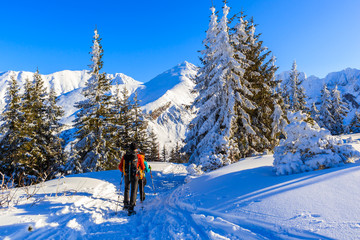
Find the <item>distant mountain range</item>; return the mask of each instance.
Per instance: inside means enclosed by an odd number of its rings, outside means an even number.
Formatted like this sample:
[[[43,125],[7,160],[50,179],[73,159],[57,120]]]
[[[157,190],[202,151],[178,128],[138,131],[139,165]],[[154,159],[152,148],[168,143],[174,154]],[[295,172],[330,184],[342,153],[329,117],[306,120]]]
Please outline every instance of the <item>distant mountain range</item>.
[[[153,79],[145,83],[138,82],[132,78],[121,73],[109,74],[107,76],[112,79],[112,92],[114,93],[118,86],[122,90],[125,86],[131,94],[137,92],[140,103],[149,121],[149,127],[157,134],[161,149],[165,145],[168,150],[175,146],[177,142],[184,138],[187,126],[194,116],[190,107],[196,96],[193,90],[195,85],[194,81],[198,68],[194,65],[186,61],[159,75]],[[321,88],[325,82],[331,88],[337,85],[343,96],[349,104],[351,111],[346,121],[350,121],[355,112],[360,106],[360,70],[348,68],[342,71],[330,73],[325,78],[321,79],[314,76],[307,77],[303,72],[300,76],[303,80],[303,85],[309,98],[307,103],[319,102]],[[42,75],[46,88],[53,86],[55,90],[59,100],[58,104],[63,107],[65,114],[62,120],[68,130],[72,128],[72,122],[75,118],[75,113],[78,109],[74,108],[74,103],[83,99],[81,92],[87,80],[91,77],[89,71],[70,71],[66,70],[47,75]],[[0,74],[0,111],[4,110],[5,102],[5,97],[8,81],[12,75],[16,77],[20,86],[23,86],[25,79],[33,79],[33,73],[29,72],[7,71]],[[277,75],[277,78],[285,80],[289,77],[289,72],[284,72]],[[73,138],[67,136],[68,141]]]

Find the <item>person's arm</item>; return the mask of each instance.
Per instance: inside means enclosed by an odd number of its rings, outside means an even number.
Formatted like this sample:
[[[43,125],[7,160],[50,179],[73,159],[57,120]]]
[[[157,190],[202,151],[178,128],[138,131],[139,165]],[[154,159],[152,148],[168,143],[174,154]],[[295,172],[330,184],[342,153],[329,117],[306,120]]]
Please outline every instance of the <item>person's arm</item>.
[[[144,161],[145,168],[145,172],[149,172],[150,171],[149,166],[147,162],[148,161]]]

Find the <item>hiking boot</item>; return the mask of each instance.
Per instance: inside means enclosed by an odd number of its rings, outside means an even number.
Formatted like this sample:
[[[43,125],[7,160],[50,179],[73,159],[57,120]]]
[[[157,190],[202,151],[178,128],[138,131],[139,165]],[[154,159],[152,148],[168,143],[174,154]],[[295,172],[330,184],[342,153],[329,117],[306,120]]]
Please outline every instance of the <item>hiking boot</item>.
[[[127,204],[123,206],[123,210],[127,210],[131,207]]]
[[[128,216],[131,216],[136,214],[136,211],[134,210],[129,209],[128,212]]]

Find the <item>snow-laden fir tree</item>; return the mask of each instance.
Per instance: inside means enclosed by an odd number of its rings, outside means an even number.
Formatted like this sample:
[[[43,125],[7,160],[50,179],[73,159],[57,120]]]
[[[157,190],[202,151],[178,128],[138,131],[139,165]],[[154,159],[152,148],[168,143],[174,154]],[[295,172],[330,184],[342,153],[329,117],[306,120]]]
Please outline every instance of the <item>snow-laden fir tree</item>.
[[[346,117],[349,110],[347,107],[347,104],[343,101],[339,90],[338,89],[337,85],[336,84],[334,88],[331,92],[331,100],[332,98],[331,105],[331,114],[334,120],[334,124],[332,125],[331,129],[329,129],[333,135],[338,135],[344,133],[345,133],[344,120],[345,116]]]
[[[132,100],[131,111],[132,132],[132,141],[137,143],[140,150],[144,151],[149,148],[149,140],[147,130],[147,125],[148,125],[142,110],[140,106],[140,103],[137,97],[137,93],[136,91]]]
[[[332,136],[330,132],[324,128],[320,128],[318,124],[311,119],[308,115],[299,111],[300,112],[293,113],[289,112],[288,117],[290,124],[285,127],[287,138],[282,140],[281,141],[279,146],[275,148],[274,159],[274,167],[278,175],[290,174],[326,168],[337,166],[344,163],[351,162],[360,157],[360,153],[350,145],[344,145],[342,139],[338,137]]]
[[[48,131],[50,137],[49,142],[51,145],[53,149],[57,164],[57,168],[59,168],[63,166],[65,162],[65,156],[62,147],[62,140],[59,136],[59,134],[61,130],[62,124],[60,124],[60,121],[64,113],[63,109],[59,106],[57,104],[57,99],[55,91],[53,86],[51,86],[48,98],[48,100],[47,117],[49,122],[48,125],[49,130]]]
[[[255,107],[249,111],[251,118],[251,126],[256,133],[255,136],[251,137],[250,147],[253,149],[254,153],[260,153],[271,150],[274,148],[278,141],[279,136],[281,136],[285,124],[287,123],[284,111],[284,106],[282,97],[276,90],[279,83],[280,82],[275,80],[275,73],[278,68],[275,64],[275,57],[270,58],[271,51],[263,46],[263,41],[260,40],[260,34],[255,34],[255,26],[252,18],[250,21],[246,21],[246,30],[248,38],[244,44],[246,47],[243,52],[245,56],[247,63],[244,76],[244,82],[250,83],[250,87],[252,94],[249,99]],[[249,157],[249,154],[244,155]]]
[[[133,129],[133,121],[132,108],[132,104],[130,100],[130,96],[128,91],[125,86],[121,92],[121,96],[120,106],[119,104],[120,111],[119,122],[117,123],[119,127],[121,127],[117,132],[116,138],[117,138],[121,141],[121,145],[119,146],[123,149],[121,150],[126,150],[128,145],[133,141],[133,133],[132,135]]]
[[[106,73],[100,73],[103,66],[103,51],[101,43],[101,39],[96,28],[95,28],[91,56],[92,65],[90,65],[91,71],[91,77],[87,82],[85,87],[82,92],[85,100],[76,103],[75,105],[79,110],[76,116],[75,122],[75,126],[77,129],[77,142],[74,146],[75,152],[77,156],[73,158],[80,162],[84,172],[116,169],[118,160],[116,152],[112,151],[113,145],[111,122],[113,117],[111,115],[111,109],[110,79],[106,77]]]
[[[353,118],[352,119],[350,123],[350,132],[353,133],[360,133],[360,113],[357,111],[356,111]]]
[[[311,106],[310,113],[310,117],[311,115],[312,119],[318,123],[319,123],[319,119],[320,117],[319,113],[320,113],[316,106],[315,102],[313,102]]]
[[[220,22],[216,24],[215,9],[211,8],[212,14],[208,32],[205,41],[206,48],[203,52],[203,66],[200,70],[196,80],[197,84],[196,89],[199,93],[199,97],[196,99],[194,104],[198,109],[197,115],[191,123],[191,128],[186,137],[186,145],[184,149],[190,156],[189,162],[202,166],[204,170],[212,170],[237,160],[239,153],[234,137],[234,132],[237,132],[235,109],[235,91],[239,86],[239,76],[243,75],[244,70],[237,60],[234,59],[234,50],[230,43],[229,37],[228,18],[229,8],[225,3],[223,9],[223,15]]]
[[[21,138],[22,124],[21,100],[21,97],[19,93],[20,88],[14,76],[11,76],[11,80],[8,82],[8,86],[5,99],[6,103],[5,109],[2,115],[1,119],[3,123],[0,128],[1,135],[0,144],[0,172],[6,175],[7,178],[11,178],[18,162],[19,164],[21,157],[21,143],[23,139]]]
[[[58,125],[57,119],[52,119],[52,107],[57,108],[56,103],[52,105],[38,69],[33,76],[33,81],[26,80],[24,88],[24,93],[21,97],[21,102],[18,106],[21,112],[20,117],[20,130],[16,136],[17,145],[16,156],[11,160],[15,175],[14,178],[19,185],[27,185],[35,182],[53,178],[58,172],[63,160],[63,151],[57,133],[58,128],[54,126]]]
[[[168,161],[167,158],[168,155],[167,150],[165,145],[164,143],[161,153],[161,159],[163,162],[167,162]]]
[[[245,16],[241,15],[237,24],[231,30],[230,38],[232,46],[234,50],[234,57],[241,67],[247,70],[244,72],[240,71],[237,75],[235,91],[235,107],[236,123],[234,131],[234,140],[239,151],[236,157],[237,158],[248,156],[257,153],[256,149],[254,147],[254,141],[260,142],[260,139],[257,135],[252,125],[251,120],[252,122],[251,116],[257,105],[249,99],[253,97],[253,93],[250,89],[252,88],[250,81],[246,77],[249,72],[251,64],[255,63],[244,57],[250,52],[255,42],[249,35],[246,28],[248,22],[243,20]]]
[[[273,150],[275,146],[279,144],[280,139],[286,137],[285,128],[285,127],[288,123],[288,121],[286,111],[286,107],[281,92],[278,91],[280,85],[280,81],[275,80],[275,71],[271,71],[272,79],[272,84],[271,86],[272,90],[272,94],[273,104],[269,106],[273,106],[273,111],[271,117],[272,121],[271,126],[271,133],[269,141],[270,141],[271,146],[271,150]],[[275,66],[275,58],[273,55],[272,60],[272,65]]]
[[[318,122],[320,127],[326,128],[326,129],[330,130],[335,123],[335,121],[332,114],[332,105],[331,94],[326,84],[324,84],[322,89],[321,92],[321,104],[319,110],[319,120]]]
[[[147,150],[146,151],[146,160],[151,162],[156,161],[160,161],[159,143],[156,135],[154,131],[150,131],[149,138],[149,146]]]
[[[304,88],[301,85],[302,82],[299,77],[300,73],[298,72],[297,67],[296,61],[293,62],[289,80],[283,83],[286,85],[286,92],[284,92],[285,96],[283,96],[285,101],[289,101],[284,103],[289,107],[289,110],[294,112],[299,111],[308,111],[307,107],[306,106],[306,96]]]

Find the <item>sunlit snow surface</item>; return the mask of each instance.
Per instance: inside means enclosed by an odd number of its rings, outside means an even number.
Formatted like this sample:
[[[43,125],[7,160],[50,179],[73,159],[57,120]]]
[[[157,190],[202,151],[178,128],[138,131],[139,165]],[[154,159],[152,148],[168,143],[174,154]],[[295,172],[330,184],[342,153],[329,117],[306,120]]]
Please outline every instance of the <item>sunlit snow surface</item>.
[[[360,234],[360,163],[348,164],[341,167],[285,176],[276,176],[272,167],[273,158],[271,154],[259,157],[248,158],[234,164],[193,179],[185,184],[186,173],[186,165],[166,163],[150,163],[153,169],[152,175],[155,189],[152,188],[151,177],[147,175],[146,199],[142,205],[138,200],[136,208],[137,212],[135,216],[128,217],[126,212],[122,211],[122,201],[123,185],[120,198],[118,194],[121,176],[119,170],[82,174],[49,181],[27,190],[36,194],[27,200],[23,189],[17,190],[14,198],[18,203],[9,207],[0,208],[0,239],[357,239]],[[360,151],[360,143],[353,141],[353,146]],[[360,139],[360,135],[353,135],[353,140]]]

